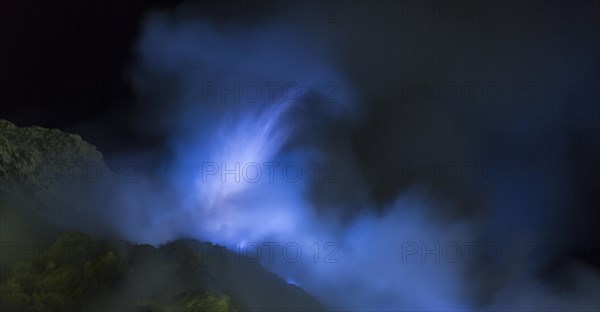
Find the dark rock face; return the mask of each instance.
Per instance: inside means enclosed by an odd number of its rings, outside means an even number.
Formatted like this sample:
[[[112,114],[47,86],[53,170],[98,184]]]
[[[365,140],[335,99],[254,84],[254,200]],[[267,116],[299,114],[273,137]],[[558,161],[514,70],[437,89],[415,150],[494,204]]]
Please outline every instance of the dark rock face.
[[[51,190],[58,184],[76,184],[82,180],[92,181],[97,178],[95,172],[102,175],[110,174],[110,171],[104,162],[102,154],[92,145],[84,141],[79,135],[66,133],[56,129],[50,129],[39,127],[32,127],[20,128],[6,120],[0,119],[0,184],[3,194],[13,191],[26,191],[34,194],[47,192]]]
[[[249,262],[220,246],[193,240],[178,240],[158,247],[134,244],[89,232],[85,225],[107,217],[100,214],[110,208],[110,201],[100,200],[110,196],[113,176],[96,147],[84,141],[77,135],[39,127],[20,128],[5,120],[0,120],[0,238],[2,242],[2,256],[0,260],[0,310],[5,311],[123,310],[146,311],[222,311],[249,310],[253,311],[322,310],[320,303],[297,286],[290,285],[258,264]],[[99,209],[91,205],[106,205]]]
[[[73,230],[83,230],[104,217],[97,212],[102,210],[96,208],[100,205],[107,205],[109,197],[104,195],[110,192],[112,173],[103,160],[102,154],[92,145],[84,141],[79,135],[66,133],[56,129],[48,129],[40,127],[18,127],[6,120],[0,120],[0,198],[2,234],[4,238],[23,235],[19,227],[14,226],[14,220],[32,228],[46,228],[51,225],[56,227]],[[49,240],[56,237],[56,233]],[[50,231],[45,229],[41,232]]]

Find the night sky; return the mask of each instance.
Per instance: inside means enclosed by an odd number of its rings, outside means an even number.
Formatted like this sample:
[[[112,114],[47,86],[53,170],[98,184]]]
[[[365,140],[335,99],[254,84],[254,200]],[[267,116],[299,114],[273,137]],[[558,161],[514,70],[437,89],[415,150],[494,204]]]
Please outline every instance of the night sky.
[[[273,154],[288,159],[315,160],[336,164],[336,183],[307,185],[300,192],[316,213],[332,214],[353,237],[378,237],[368,229],[373,221],[363,215],[384,217],[407,211],[395,208],[407,193],[431,199],[435,208],[416,209],[426,217],[428,226],[469,223],[470,234],[482,242],[536,241],[540,247],[535,266],[526,269],[534,279],[546,283],[569,284],[559,277],[572,262],[583,263],[597,274],[600,269],[600,55],[600,1],[480,1],[458,2],[435,1],[327,2],[226,2],[184,3],[180,1],[4,1],[0,2],[0,117],[21,126],[37,125],[77,133],[100,149],[110,166],[125,159],[140,163],[144,177],[165,179],[159,183],[175,185],[193,179],[177,168],[195,161],[213,161],[196,142],[209,142],[204,133],[218,133],[215,121],[227,111],[227,105],[194,104],[200,93],[200,81],[293,81],[322,84],[335,80],[340,88],[334,106],[320,100],[307,100],[284,122],[298,126]],[[481,283],[491,293],[496,292],[503,270],[475,264],[465,271],[473,276],[468,283]],[[383,241],[396,240],[394,227],[402,224],[381,222]],[[296,20],[281,10],[285,3],[304,13]],[[476,302],[494,302],[491,307],[506,308],[486,294],[477,294]],[[231,110],[245,114],[246,105],[234,103]],[[211,239],[210,234],[200,231],[201,238]],[[491,178],[487,170],[501,173]],[[529,286],[514,286],[527,292]],[[126,232],[125,237],[142,237]]]

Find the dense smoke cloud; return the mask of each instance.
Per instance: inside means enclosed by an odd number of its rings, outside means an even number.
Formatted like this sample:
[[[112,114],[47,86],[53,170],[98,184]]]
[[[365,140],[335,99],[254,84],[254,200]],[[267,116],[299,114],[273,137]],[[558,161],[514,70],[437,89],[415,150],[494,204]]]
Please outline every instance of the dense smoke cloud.
[[[351,8],[343,11],[350,20],[344,33],[335,25],[322,31],[313,25],[277,22],[241,24],[200,18],[179,11],[155,13],[147,17],[136,51],[138,58],[132,69],[133,84],[140,98],[140,122],[144,130],[168,134],[172,156],[162,167],[163,182],[155,190],[126,193],[133,206],[140,207],[139,197],[149,199],[138,212],[122,217],[126,238],[155,244],[179,237],[190,237],[222,243],[242,251],[269,243],[297,243],[304,253],[299,261],[260,259],[269,269],[298,284],[332,308],[438,310],[481,308],[499,309],[592,308],[597,301],[592,292],[598,287],[597,273],[564,257],[572,237],[565,233],[574,225],[565,221],[570,204],[572,174],[564,160],[569,131],[585,132],[595,127],[590,123],[572,125],[580,113],[566,113],[572,88],[562,85],[565,72],[583,77],[571,86],[584,92],[597,73],[579,71],[593,56],[583,51],[576,63],[536,67],[535,52],[545,48],[523,44],[517,49],[502,45],[497,36],[481,36],[475,52],[453,47],[444,57],[463,67],[453,69],[440,65],[432,51],[449,48],[432,46],[451,35],[456,46],[473,44],[468,34],[453,36],[466,26],[453,24],[422,43],[406,28],[383,29],[380,24],[391,23],[392,16],[379,10],[362,10],[359,4],[350,7],[361,12],[362,21]],[[326,243],[334,243],[335,263],[313,259],[314,241],[322,252]],[[510,40],[526,40],[540,29],[518,34],[520,27],[508,25],[503,31],[514,35]],[[554,288],[546,275],[566,276],[575,287]],[[381,59],[367,46],[370,42],[391,40]],[[366,35],[364,45],[354,49],[345,42],[348,32],[355,36]],[[333,173],[335,183],[324,183],[323,169],[314,180],[314,163]],[[545,53],[549,59],[561,60],[565,51],[560,49]],[[544,272],[559,259],[568,263],[559,271]],[[581,111],[592,110],[590,99],[580,99]],[[510,59],[515,68],[500,66],[501,59]],[[487,44],[493,46],[494,59],[482,48]],[[482,30],[494,34],[493,25],[484,25]],[[148,223],[133,226],[142,215]],[[528,46],[533,52],[517,58]],[[379,32],[364,32],[377,25]],[[163,188],[172,189],[172,194],[164,195]],[[433,26],[417,23],[417,29]],[[533,69],[522,73],[519,66]]]
[[[151,153],[124,157],[137,163],[148,163],[150,158],[159,158],[160,167],[143,178],[123,184],[111,180],[91,185],[94,200],[82,212],[55,214],[61,225],[96,234],[118,236],[133,242],[159,245],[182,237],[219,243],[247,258],[255,259],[290,283],[298,284],[329,308],[348,310],[588,310],[598,307],[599,278],[597,268],[577,260],[570,254],[586,243],[599,240],[592,229],[598,214],[586,209],[590,178],[599,168],[590,142],[600,142],[597,116],[598,56],[597,36],[570,36],[588,26],[591,13],[529,3],[514,7],[490,5],[486,10],[470,10],[474,5],[458,6],[459,19],[425,16],[434,11],[406,2],[384,2],[374,9],[361,2],[343,5],[310,3],[289,4],[304,16],[292,18],[278,8],[267,15],[246,20],[243,9],[232,19],[209,18],[187,4],[173,11],[155,11],[147,15],[133,52],[134,60],[128,71],[138,104],[135,123],[138,133],[168,137],[159,157]],[[582,16],[564,30],[558,20]],[[446,12],[443,2],[425,4]],[[587,153],[571,152],[576,147]]]

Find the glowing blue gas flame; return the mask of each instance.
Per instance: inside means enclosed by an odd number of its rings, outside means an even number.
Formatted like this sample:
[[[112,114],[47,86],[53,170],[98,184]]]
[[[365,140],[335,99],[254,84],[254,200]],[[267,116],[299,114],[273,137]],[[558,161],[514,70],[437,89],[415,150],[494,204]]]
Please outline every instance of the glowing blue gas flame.
[[[254,225],[247,220],[261,218],[263,222],[262,230],[267,231],[288,229],[294,229],[294,216],[285,210],[276,210],[266,206],[271,204],[277,190],[275,185],[271,185],[265,190],[265,180],[251,181],[238,177],[219,174],[206,180],[206,172],[200,172],[195,182],[197,193],[198,206],[195,217],[211,221],[203,224],[203,231],[228,242],[235,238],[239,241],[248,239],[248,233],[257,234],[255,229],[246,228]],[[283,122],[284,116],[295,104],[288,101],[280,101],[275,104],[258,108],[249,106],[237,112],[229,112],[213,135],[209,150],[208,159],[215,160],[215,164],[222,166],[218,171],[235,169],[250,164],[263,164],[272,160],[279,151],[288,138],[292,130],[292,126]],[[259,201],[252,201],[247,198],[248,194],[261,197]]]

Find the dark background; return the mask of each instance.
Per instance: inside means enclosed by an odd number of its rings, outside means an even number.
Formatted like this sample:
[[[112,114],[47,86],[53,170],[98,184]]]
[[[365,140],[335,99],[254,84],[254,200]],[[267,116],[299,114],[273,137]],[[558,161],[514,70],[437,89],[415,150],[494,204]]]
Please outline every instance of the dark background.
[[[103,149],[116,145],[145,144],[143,139],[128,131],[127,127],[132,101],[132,93],[124,72],[131,61],[132,44],[138,35],[143,14],[151,8],[172,7],[181,1],[59,1],[51,2],[28,1],[2,1],[0,12],[2,25],[1,76],[2,116],[20,126],[38,125],[76,132]],[[90,124],[99,125],[90,129]]]

